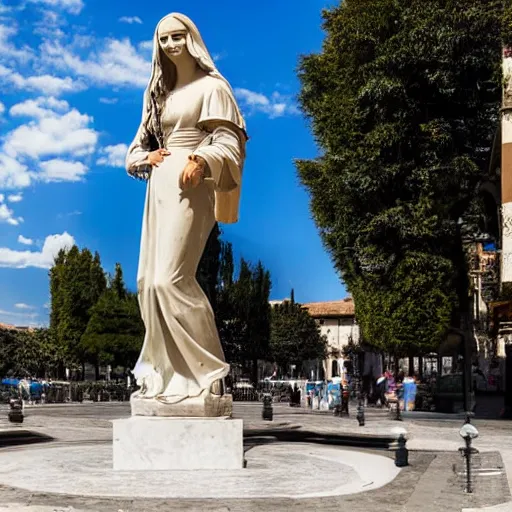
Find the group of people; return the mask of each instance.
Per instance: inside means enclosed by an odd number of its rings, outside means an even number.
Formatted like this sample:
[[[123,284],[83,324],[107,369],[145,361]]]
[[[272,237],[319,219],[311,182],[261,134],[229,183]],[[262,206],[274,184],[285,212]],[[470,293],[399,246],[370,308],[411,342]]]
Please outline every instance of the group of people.
[[[398,405],[405,410],[414,410],[417,389],[417,385],[420,379],[415,375],[406,377],[403,371],[399,372],[396,379],[394,375],[386,369],[376,381],[376,394],[375,392],[376,403],[382,407],[389,407],[391,398],[397,401]]]

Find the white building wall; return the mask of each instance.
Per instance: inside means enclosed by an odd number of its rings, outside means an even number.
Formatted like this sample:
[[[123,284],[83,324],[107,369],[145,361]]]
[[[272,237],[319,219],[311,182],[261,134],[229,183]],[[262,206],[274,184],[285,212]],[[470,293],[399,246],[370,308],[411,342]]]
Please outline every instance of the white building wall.
[[[328,348],[328,356],[324,363],[324,369],[327,380],[333,377],[332,371],[333,367],[332,361],[336,360],[338,364],[338,376],[343,370],[343,349],[348,345],[351,338],[355,344],[359,342],[359,327],[354,322],[353,318],[347,318],[327,318],[319,320],[321,334],[327,336]],[[337,352],[339,356],[333,356],[331,352]]]

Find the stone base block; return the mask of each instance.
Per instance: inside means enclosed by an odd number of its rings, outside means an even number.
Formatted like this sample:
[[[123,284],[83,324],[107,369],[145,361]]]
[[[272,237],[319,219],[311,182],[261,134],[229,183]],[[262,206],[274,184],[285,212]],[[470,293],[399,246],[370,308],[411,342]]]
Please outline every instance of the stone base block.
[[[136,417],[125,419],[113,420],[113,470],[136,471],[167,470],[221,470],[242,469],[244,457],[243,446],[243,421],[226,418],[170,418]]]
[[[135,395],[131,396],[130,400],[132,416],[181,417],[179,418],[190,417],[196,418],[203,417],[232,417],[232,395],[228,394],[222,395],[205,394],[197,397],[189,398],[178,403],[174,404],[166,404],[154,399],[144,398],[140,398]]]

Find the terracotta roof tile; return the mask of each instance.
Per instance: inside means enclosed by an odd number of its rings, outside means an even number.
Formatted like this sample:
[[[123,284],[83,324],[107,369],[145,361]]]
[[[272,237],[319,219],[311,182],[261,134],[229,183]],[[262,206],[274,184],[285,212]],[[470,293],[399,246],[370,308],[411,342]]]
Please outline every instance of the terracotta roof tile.
[[[355,316],[355,306],[352,297],[348,297],[344,299],[335,301],[319,302],[307,303],[302,305],[303,308],[307,309],[311,316],[315,318],[332,317],[346,317]]]
[[[1,323],[0,324],[0,330],[11,330],[20,331],[22,330],[27,331],[31,331],[35,330],[31,327],[17,326],[9,324]]]

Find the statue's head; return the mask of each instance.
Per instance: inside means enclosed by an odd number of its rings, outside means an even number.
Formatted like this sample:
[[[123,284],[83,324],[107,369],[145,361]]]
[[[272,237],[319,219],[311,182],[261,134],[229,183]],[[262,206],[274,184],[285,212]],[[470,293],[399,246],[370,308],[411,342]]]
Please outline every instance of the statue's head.
[[[152,79],[150,85],[157,86],[165,92],[173,89],[176,83],[177,69],[181,63],[194,59],[199,67],[205,72],[209,74],[220,76],[196,26],[187,16],[177,13],[171,13],[163,18],[157,25],[154,36]],[[156,81],[161,82],[156,85]]]
[[[179,67],[181,61],[190,60],[192,57],[187,45],[187,39],[190,39],[187,26],[177,18],[172,15],[162,20],[157,27],[156,36],[159,47],[159,51],[163,53],[173,64]]]
[[[153,46],[152,72],[145,94],[145,109],[143,115],[143,124],[147,133],[153,135],[160,144],[162,138],[160,120],[160,116],[167,94],[175,87],[177,76],[177,70],[181,63],[194,59],[198,67],[211,76],[224,81],[230,89],[229,83],[219,72],[204,43],[198,29],[191,19],[181,13],[171,13],[160,20],[155,29]],[[243,116],[239,113],[241,126],[244,126]]]

